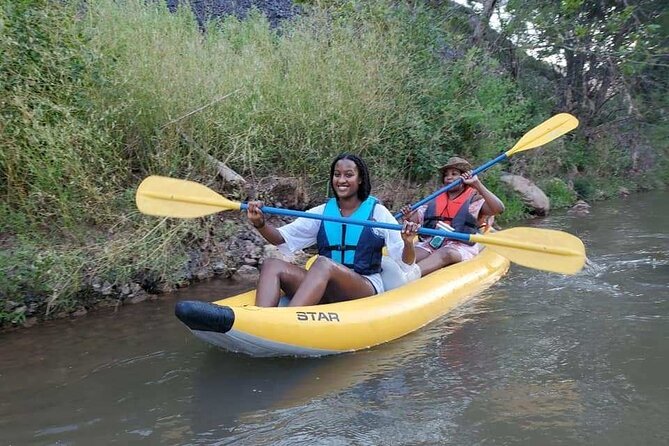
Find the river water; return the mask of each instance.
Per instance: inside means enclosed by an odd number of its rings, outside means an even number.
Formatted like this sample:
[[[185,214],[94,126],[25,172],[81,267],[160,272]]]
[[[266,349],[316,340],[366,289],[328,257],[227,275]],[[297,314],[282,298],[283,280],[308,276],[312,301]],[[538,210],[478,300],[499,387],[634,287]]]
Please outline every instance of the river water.
[[[69,321],[56,321],[28,330],[0,335],[0,445],[164,444],[169,445],[428,445],[519,444],[542,445],[669,445],[669,235],[667,228],[669,201],[663,191],[596,204],[588,215],[559,214],[524,225],[566,230],[580,237],[585,243],[591,264],[577,276],[564,276],[512,266],[507,276],[468,305],[403,339],[362,352],[317,359],[256,359],[221,351],[196,339],[173,316],[174,303],[181,298],[214,300],[251,288],[252,284],[215,281],[200,284],[161,299]]]

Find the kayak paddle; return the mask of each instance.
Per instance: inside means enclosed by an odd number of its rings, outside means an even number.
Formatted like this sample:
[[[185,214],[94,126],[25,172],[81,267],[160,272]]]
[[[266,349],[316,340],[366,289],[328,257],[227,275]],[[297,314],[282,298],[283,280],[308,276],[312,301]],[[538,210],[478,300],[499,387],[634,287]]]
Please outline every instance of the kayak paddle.
[[[484,171],[496,164],[507,159],[516,153],[532,149],[545,144],[561,136],[577,127],[579,123],[576,117],[566,113],[556,115],[540,124],[525,134],[511,149],[472,171],[472,175],[476,175]],[[445,186],[411,206],[412,211],[438,196],[462,183],[462,179],[459,179]],[[395,214],[396,219],[402,218],[402,212]]]
[[[481,243],[515,263],[531,268],[566,274],[573,274],[581,270],[585,262],[585,249],[580,239],[568,233],[553,230],[530,228],[514,228],[486,235],[463,233],[424,228],[420,228],[417,233],[433,236],[441,236],[462,241]],[[149,215],[182,218],[196,218],[228,210],[245,210],[249,206],[245,203],[231,201],[204,185],[191,181],[158,176],[150,176],[143,180],[136,192],[136,204],[140,212]],[[329,216],[294,210],[262,206],[262,213],[307,218],[356,225],[402,231],[403,225]]]

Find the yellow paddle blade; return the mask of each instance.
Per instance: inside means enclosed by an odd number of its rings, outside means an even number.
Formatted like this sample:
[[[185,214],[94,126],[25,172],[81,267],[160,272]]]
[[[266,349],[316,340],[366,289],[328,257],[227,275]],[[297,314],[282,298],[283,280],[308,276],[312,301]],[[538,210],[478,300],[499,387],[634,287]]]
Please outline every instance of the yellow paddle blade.
[[[191,181],[158,176],[150,176],[143,180],[136,192],[136,205],[140,212],[150,215],[183,218],[195,218],[227,210],[240,210],[240,203],[231,201],[205,186]]]
[[[506,154],[509,157],[514,154],[523,151],[538,147],[551,141],[576,128],[579,123],[578,119],[567,113],[561,113],[547,120],[526,133]]]
[[[530,268],[566,274],[575,274],[583,268],[586,259],[584,245],[580,239],[568,233],[554,230],[522,227],[518,227],[485,235],[472,235],[469,240],[481,243],[513,262]]]

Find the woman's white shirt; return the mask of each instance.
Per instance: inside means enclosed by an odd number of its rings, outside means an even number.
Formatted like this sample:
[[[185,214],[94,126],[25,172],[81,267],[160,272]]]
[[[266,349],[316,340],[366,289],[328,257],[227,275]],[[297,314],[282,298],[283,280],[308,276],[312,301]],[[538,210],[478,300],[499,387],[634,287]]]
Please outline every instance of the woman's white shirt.
[[[287,251],[291,253],[311,246],[316,243],[321,221],[319,220],[301,217],[288,224],[278,228],[285,242],[284,244],[279,245],[279,250],[285,253]],[[385,241],[389,256],[395,260],[403,269],[411,267],[402,261],[402,256],[404,244],[399,231],[381,228],[371,228],[375,235],[382,237]],[[378,222],[393,224],[399,224],[393,216],[388,209],[378,203],[374,207],[372,218]],[[325,203],[305,211],[307,212],[319,215],[324,215]]]

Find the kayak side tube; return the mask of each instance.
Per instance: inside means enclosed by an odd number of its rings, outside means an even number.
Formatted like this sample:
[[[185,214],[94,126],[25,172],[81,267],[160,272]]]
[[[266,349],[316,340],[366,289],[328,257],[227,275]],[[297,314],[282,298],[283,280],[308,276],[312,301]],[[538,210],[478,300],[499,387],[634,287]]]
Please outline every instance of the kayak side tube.
[[[263,308],[255,306],[255,290],[210,303],[188,301],[177,304],[177,316],[199,339],[230,351],[245,353],[252,356],[322,356],[364,349],[396,339],[414,331],[449,312],[498,280],[508,269],[509,261],[490,250],[486,250],[470,260],[453,265],[385,293],[360,299],[307,307],[283,307]]]
[[[189,301],[185,300],[177,303],[175,307],[175,315],[182,322],[199,338],[209,343],[230,351],[245,353],[255,357],[282,356],[321,356],[342,353],[340,351],[301,347],[265,339],[232,329],[235,319],[235,314],[232,308],[202,301]]]

